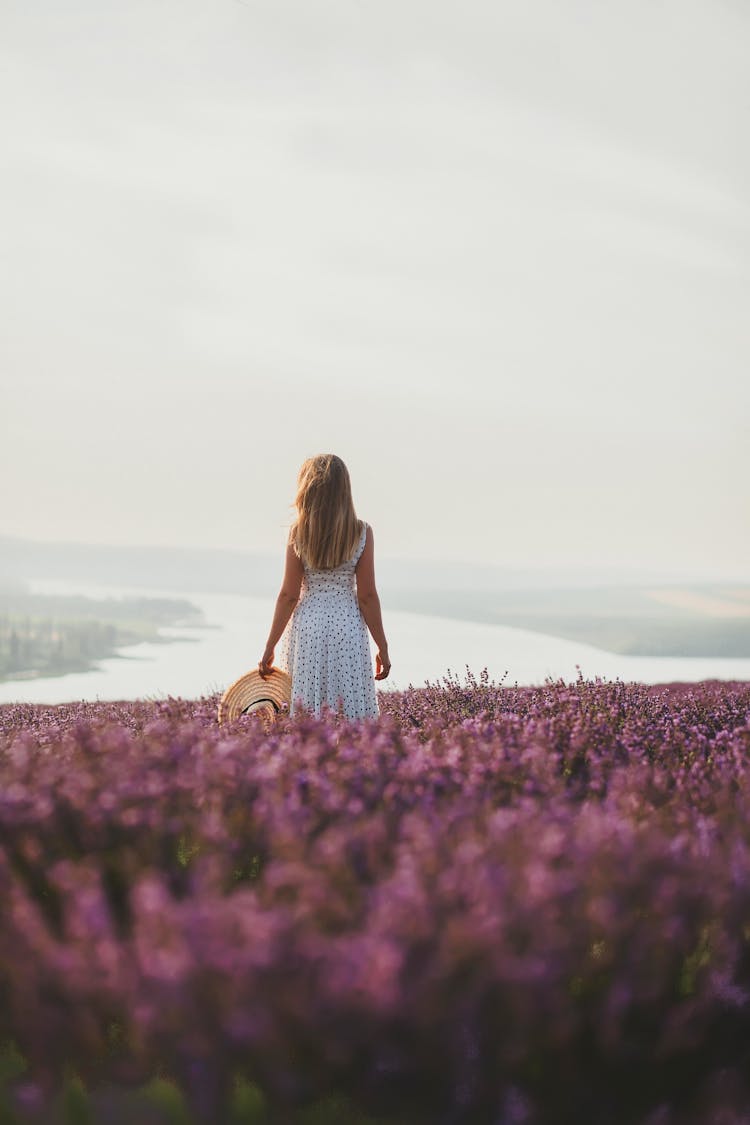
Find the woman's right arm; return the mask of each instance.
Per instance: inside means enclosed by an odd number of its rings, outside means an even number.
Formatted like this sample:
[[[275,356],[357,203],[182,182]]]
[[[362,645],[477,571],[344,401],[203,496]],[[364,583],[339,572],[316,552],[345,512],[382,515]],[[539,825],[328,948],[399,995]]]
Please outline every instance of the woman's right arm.
[[[268,674],[273,666],[274,650],[299,599],[301,584],[303,576],[303,566],[292,546],[288,543],[285,558],[285,570],[281,588],[277,600],[273,619],[264,653],[259,663],[259,669],[262,679]]]
[[[357,597],[362,615],[377,647],[375,679],[382,680],[388,676],[391,666],[388,651],[388,645],[383,626],[380,603],[375,581],[374,564],[374,542],[372,529],[368,524],[364,548],[355,568],[357,587]]]

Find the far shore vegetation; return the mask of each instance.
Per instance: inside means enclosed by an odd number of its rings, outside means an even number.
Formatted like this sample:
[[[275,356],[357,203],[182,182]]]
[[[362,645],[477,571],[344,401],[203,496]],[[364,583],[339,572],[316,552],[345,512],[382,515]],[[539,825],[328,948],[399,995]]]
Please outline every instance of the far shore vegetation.
[[[32,679],[93,670],[98,660],[120,655],[118,649],[141,642],[168,643],[178,638],[163,635],[159,630],[168,626],[206,627],[201,610],[185,599],[138,597],[96,599],[83,596],[32,594],[19,585],[0,589],[0,681]]]

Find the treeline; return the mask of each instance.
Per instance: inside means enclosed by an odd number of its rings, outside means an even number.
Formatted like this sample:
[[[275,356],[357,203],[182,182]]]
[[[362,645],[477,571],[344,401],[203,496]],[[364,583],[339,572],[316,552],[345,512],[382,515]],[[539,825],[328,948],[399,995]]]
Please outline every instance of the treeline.
[[[32,595],[21,591],[0,591],[0,680],[58,675],[75,671],[89,671],[96,660],[114,656],[118,648],[143,641],[162,641],[170,639],[159,635],[159,626],[171,624],[201,624],[202,612],[186,600],[136,598],[99,600],[80,596]]]
[[[95,620],[75,622],[68,621],[56,622],[51,618],[37,619],[0,616],[0,678],[8,679],[21,675],[51,675],[90,668],[92,660],[111,655],[118,646],[129,642],[118,637],[118,629],[114,624]]]

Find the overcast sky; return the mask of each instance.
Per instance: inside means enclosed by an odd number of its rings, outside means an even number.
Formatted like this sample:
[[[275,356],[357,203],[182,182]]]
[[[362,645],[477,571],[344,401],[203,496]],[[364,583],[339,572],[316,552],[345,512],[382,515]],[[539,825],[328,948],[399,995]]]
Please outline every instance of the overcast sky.
[[[1,532],[39,539],[281,550],[300,461],[317,452],[337,451],[350,466],[358,514],[372,522],[381,555],[510,565],[619,565],[750,578],[750,7],[742,0],[449,0],[121,0],[2,0],[0,22],[2,257],[0,470],[4,481]]]

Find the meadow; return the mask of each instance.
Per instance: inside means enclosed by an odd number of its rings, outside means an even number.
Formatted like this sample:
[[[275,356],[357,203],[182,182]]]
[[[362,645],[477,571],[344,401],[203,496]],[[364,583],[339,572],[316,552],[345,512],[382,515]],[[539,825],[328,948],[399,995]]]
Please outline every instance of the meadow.
[[[381,718],[353,724],[338,716],[281,718],[268,730],[256,716],[217,726],[217,696],[116,703],[0,705],[0,1125],[274,1125],[569,1125],[736,1125],[750,1120],[750,683],[717,681],[663,685],[583,680],[511,687],[468,674],[400,692],[380,692]]]

